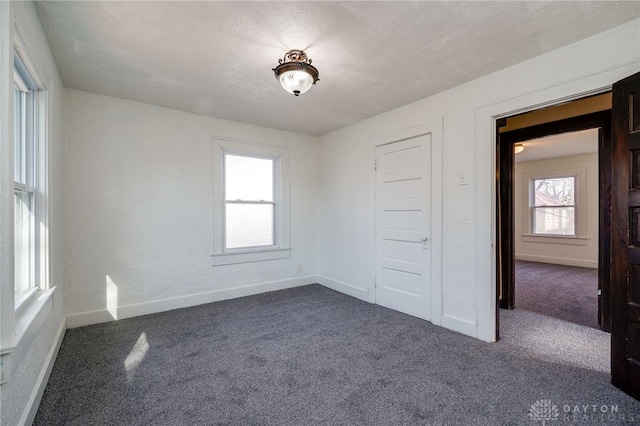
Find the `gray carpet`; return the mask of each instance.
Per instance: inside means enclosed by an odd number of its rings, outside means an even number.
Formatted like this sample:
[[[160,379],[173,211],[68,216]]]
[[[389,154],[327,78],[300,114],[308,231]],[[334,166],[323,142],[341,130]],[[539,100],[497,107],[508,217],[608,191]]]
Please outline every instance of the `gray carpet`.
[[[558,265],[521,261],[515,261],[516,270],[515,308],[527,310],[540,313],[567,321],[599,329],[597,298],[598,284],[597,269]]]
[[[520,309],[513,310],[500,310],[500,343],[515,347],[522,353],[540,359],[605,373],[609,376],[610,366],[611,335],[603,331],[550,317],[545,315]]]
[[[547,398],[559,407],[589,404],[618,407],[618,416],[611,422],[606,418],[599,424],[624,424],[634,415],[640,421],[640,404],[609,384],[609,374],[594,369],[567,364],[508,343],[509,338],[494,344],[484,343],[403,314],[352,298],[317,285],[313,285],[67,331],[34,423],[38,425],[352,425],[396,425],[407,424],[458,425],[543,424],[530,419],[532,404]],[[581,350],[591,351],[588,343]]]

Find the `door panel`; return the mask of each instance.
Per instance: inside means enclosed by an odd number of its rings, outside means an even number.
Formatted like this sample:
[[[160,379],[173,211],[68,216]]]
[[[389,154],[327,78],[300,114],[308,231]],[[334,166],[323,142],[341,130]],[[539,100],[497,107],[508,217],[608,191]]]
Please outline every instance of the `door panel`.
[[[431,179],[430,174],[431,152],[431,134],[377,147],[376,152],[376,252],[376,303],[421,318],[430,319],[430,243],[428,239],[431,231]]]
[[[386,290],[403,293],[408,296],[421,297],[422,295],[422,277],[420,273],[413,273],[409,272],[404,268],[401,270],[392,269],[391,267],[384,267],[382,274],[382,281]],[[397,294],[395,296],[399,298]]]
[[[418,245],[395,240],[386,239],[382,241],[384,255],[389,263],[396,262],[399,264],[417,268],[421,267],[422,257],[422,247]],[[417,273],[420,271],[413,271]]]
[[[383,188],[383,199],[388,200],[396,200],[398,201],[410,199],[415,199],[421,196],[422,189],[422,184],[421,180],[414,179],[414,180],[391,181],[386,183]]]
[[[613,107],[612,111],[613,129],[613,186],[614,190],[612,210],[613,222],[617,225],[612,229],[611,286],[612,375],[612,384],[640,400],[640,100],[640,72],[617,83],[613,87]]]

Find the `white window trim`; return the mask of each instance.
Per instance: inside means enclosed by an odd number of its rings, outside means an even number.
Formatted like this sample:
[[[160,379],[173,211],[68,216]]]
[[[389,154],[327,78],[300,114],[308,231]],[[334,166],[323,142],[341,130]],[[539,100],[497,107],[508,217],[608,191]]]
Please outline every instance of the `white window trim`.
[[[548,171],[534,171],[523,174],[523,208],[523,222],[525,231],[522,235],[523,241],[535,243],[575,245],[587,245],[589,239],[586,234],[587,228],[587,207],[586,168],[575,168],[571,169],[567,169]],[[533,232],[534,197],[533,190],[533,180],[559,178],[562,177],[575,177],[575,189],[575,235],[537,234]]]
[[[2,160],[0,182],[4,183],[0,191],[0,199],[3,205],[2,215],[7,219],[0,228],[2,240],[10,242],[0,249],[0,261],[2,268],[0,307],[0,384],[11,381],[14,370],[23,358],[53,309],[53,294],[56,288],[50,284],[49,257],[49,156],[48,145],[50,101],[46,88],[10,16],[8,3],[2,2],[0,15],[3,29],[0,34],[3,41],[0,51],[2,65],[0,69],[1,97],[5,99],[0,117],[4,129],[0,136],[0,148]],[[35,190],[37,191],[35,211],[37,216],[35,222],[39,228],[38,244],[35,250],[36,273],[35,282],[36,286],[24,292],[16,301],[14,283],[14,256],[13,251],[14,219],[13,215],[14,159],[14,117],[13,113],[15,74],[14,55],[18,55],[26,71],[32,79],[37,93],[37,125]],[[25,85],[21,78],[17,84]],[[6,20],[12,21],[7,26]]]
[[[214,147],[213,152],[214,185],[213,194],[213,215],[214,219],[213,230],[213,246],[214,250],[211,256],[213,260],[213,266],[217,266],[262,261],[290,258],[289,227],[289,185],[290,181],[289,168],[289,152],[288,148],[230,139],[213,138]],[[254,156],[270,157],[275,159],[275,176],[276,184],[275,193],[276,209],[275,246],[250,248],[230,249],[224,249],[224,210],[225,206],[224,193],[224,175],[223,162],[225,153]]]
[[[14,189],[31,194],[33,198],[31,229],[36,246],[31,247],[31,255],[33,264],[31,272],[35,275],[31,277],[30,287],[21,294],[14,294],[16,300],[15,305],[16,315],[20,314],[26,304],[28,304],[35,292],[42,284],[38,276],[40,272],[40,259],[43,255],[40,237],[41,230],[39,224],[46,222],[46,213],[41,206],[44,195],[39,190],[42,180],[42,175],[47,172],[41,161],[44,157],[40,151],[44,143],[42,137],[44,130],[41,126],[40,115],[45,109],[40,102],[40,89],[42,85],[35,82],[22,57],[17,58],[29,78],[27,83],[20,73],[15,71],[17,67],[14,62],[14,83],[20,92],[25,93],[29,103],[25,107],[24,115],[29,124],[21,137],[33,138],[33,144],[31,148],[34,152],[29,155],[25,152],[21,153],[28,158],[20,182],[14,180]],[[17,50],[15,56],[21,56]],[[15,120],[11,121],[15,124]]]
[[[529,242],[549,244],[554,244],[575,245],[586,246],[589,240],[588,238],[576,236],[558,235],[524,234],[526,235],[522,235],[524,242]]]

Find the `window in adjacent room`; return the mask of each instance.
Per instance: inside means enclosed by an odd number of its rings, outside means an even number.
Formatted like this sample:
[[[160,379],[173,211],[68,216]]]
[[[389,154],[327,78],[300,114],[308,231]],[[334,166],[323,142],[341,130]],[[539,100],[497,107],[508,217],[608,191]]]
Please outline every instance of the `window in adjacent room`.
[[[214,265],[219,265],[289,258],[289,154],[286,148],[244,142],[216,140],[215,163],[219,171],[214,194],[215,205],[214,240]]]
[[[575,176],[565,176],[561,177],[534,179],[532,181],[532,214],[533,234],[538,235],[563,235],[576,236],[576,231],[575,220],[576,216],[575,189],[576,180]]]
[[[528,195],[523,198],[523,241],[530,242],[576,245],[586,245],[589,238],[587,226],[587,168],[570,169],[549,171],[533,171],[523,175],[524,192]]]

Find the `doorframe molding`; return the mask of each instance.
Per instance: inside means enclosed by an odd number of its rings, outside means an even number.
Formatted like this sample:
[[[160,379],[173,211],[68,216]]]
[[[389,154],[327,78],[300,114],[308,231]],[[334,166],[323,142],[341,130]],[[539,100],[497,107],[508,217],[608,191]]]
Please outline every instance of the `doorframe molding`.
[[[598,322],[604,331],[610,331],[610,277],[611,235],[610,231],[611,215],[611,183],[612,171],[611,158],[612,152],[611,123],[611,109],[598,111],[499,133],[497,145],[500,167],[499,184],[502,189],[499,203],[502,239],[497,236],[496,255],[502,268],[502,280],[496,279],[498,287],[501,291],[500,309],[514,309],[515,283],[515,214],[519,208],[515,204],[515,180],[514,172],[515,160],[512,147],[518,143],[534,139],[571,132],[577,132],[589,129],[598,129],[598,232],[598,258],[597,262],[598,276]],[[501,253],[500,246],[509,246]]]
[[[417,137],[431,133],[431,267],[431,291],[430,322],[436,325],[442,325],[443,309],[442,293],[443,289],[443,232],[442,228],[443,222],[443,147],[444,119],[437,120],[398,130],[388,133],[373,136],[367,141],[369,156],[367,167],[369,193],[368,220],[368,278],[368,302],[376,303],[375,287],[376,255],[376,217],[375,213],[376,201],[376,184],[375,163],[377,147]]]
[[[498,119],[610,91],[613,83],[638,71],[639,61],[632,62],[545,87],[516,97],[500,100],[476,108],[476,218],[477,239],[476,250],[478,286],[477,297],[477,338],[491,343],[497,340],[496,320],[497,316],[496,271],[496,181],[495,177],[496,169],[495,141],[497,136],[496,123]]]

